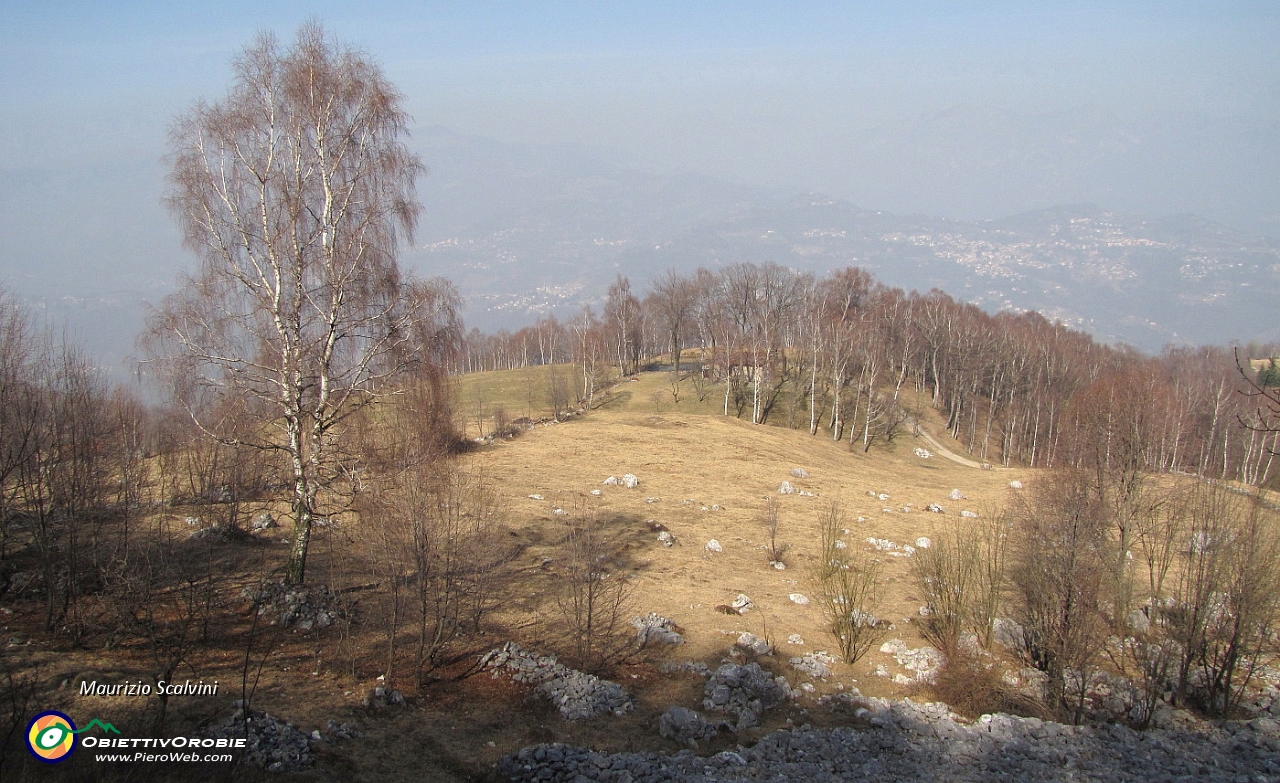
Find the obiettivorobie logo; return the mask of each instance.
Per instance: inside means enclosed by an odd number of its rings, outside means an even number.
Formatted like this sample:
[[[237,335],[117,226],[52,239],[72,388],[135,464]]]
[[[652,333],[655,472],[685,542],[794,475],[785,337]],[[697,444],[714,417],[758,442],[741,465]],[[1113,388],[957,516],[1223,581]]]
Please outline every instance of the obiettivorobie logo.
[[[27,734],[27,744],[30,751],[36,758],[45,763],[57,763],[67,758],[75,747],[77,736],[97,726],[107,733],[121,734],[112,724],[94,719],[82,729],[77,729],[70,717],[58,711],[46,711],[36,715],[29,724]]]

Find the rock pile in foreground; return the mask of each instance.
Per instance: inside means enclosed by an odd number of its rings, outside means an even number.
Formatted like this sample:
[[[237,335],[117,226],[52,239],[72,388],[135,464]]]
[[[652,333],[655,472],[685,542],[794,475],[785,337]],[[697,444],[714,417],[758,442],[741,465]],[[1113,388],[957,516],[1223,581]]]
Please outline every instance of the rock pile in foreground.
[[[209,733],[210,737],[220,739],[236,739],[243,738],[247,740],[242,762],[271,772],[299,771],[311,766],[316,760],[311,748],[311,737],[285,721],[265,713],[251,712],[246,716],[243,710],[238,710],[231,718],[216,726]]]
[[[608,754],[558,744],[530,747],[503,759],[499,770],[512,781],[600,781],[604,783],[643,783],[663,781],[778,781],[782,783],[832,783],[850,781],[963,783],[967,781],[1105,781],[1109,783],[1181,781],[1216,781],[1261,783],[1280,780],[1280,725],[1268,719],[1188,730],[1152,730],[1141,734],[1122,726],[1076,727],[1000,714],[985,716],[971,724],[962,724],[942,705],[867,700],[872,709],[858,712],[872,724],[870,729],[789,730],[772,733],[753,746],[701,757],[689,750],[670,755],[651,752]]]
[[[252,601],[257,608],[258,614],[271,617],[271,623],[305,632],[315,628],[322,629],[345,617],[341,599],[327,586],[310,587],[292,586],[275,583],[244,589],[242,596]]]
[[[757,725],[762,712],[790,700],[793,695],[785,677],[774,677],[757,663],[742,665],[727,663],[718,668],[711,676],[704,687],[703,707],[708,710],[737,715],[737,729],[745,729]]]
[[[513,642],[508,643],[487,653],[479,659],[481,667],[492,670],[494,678],[505,672],[515,681],[535,685],[535,690],[554,704],[564,720],[585,720],[609,714],[621,715],[633,708],[632,699],[619,684],[568,667],[558,662],[554,656],[541,656],[526,650]]]

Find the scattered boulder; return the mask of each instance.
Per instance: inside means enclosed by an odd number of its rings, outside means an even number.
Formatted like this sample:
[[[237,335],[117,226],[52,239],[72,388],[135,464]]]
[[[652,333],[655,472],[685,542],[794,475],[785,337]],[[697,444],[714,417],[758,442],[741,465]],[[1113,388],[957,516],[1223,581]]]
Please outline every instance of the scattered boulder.
[[[668,531],[664,530],[657,534],[657,540],[665,547],[672,547],[677,541],[673,534]]]
[[[628,473],[623,475],[620,481],[621,485],[630,489],[638,487],[639,481],[637,477],[633,474]]]
[[[192,540],[219,543],[229,543],[248,539],[250,534],[235,524],[220,522],[212,526],[196,530],[188,536]]]
[[[794,494],[796,490],[792,484],[788,481],[784,480],[781,484],[778,490],[778,494],[785,495]]]
[[[730,605],[741,614],[755,607],[752,601],[746,594],[739,593]]]
[[[678,626],[671,620],[651,612],[643,617],[636,617],[631,620],[631,625],[637,629],[637,646],[642,648],[651,643],[659,645],[679,645],[685,642]]]
[[[277,528],[278,524],[270,513],[264,512],[255,516],[251,523],[251,530],[258,531]]]
[[[737,640],[732,647],[731,652],[744,652],[759,656],[764,656],[772,653],[772,648],[768,641],[747,632],[740,634]]]
[[[722,545],[715,539],[710,539],[705,545],[704,549],[708,552],[715,553],[719,553],[723,551]]]
[[[1018,480],[1014,480],[1009,483],[1009,487],[1013,489],[1023,489],[1023,483]]]
[[[1007,649],[1018,649],[1022,647],[1024,638],[1024,630],[1020,624],[1010,618],[995,618],[993,622],[993,642]]]
[[[659,670],[663,673],[667,674],[676,673],[691,673],[706,678],[711,676],[711,671],[708,665],[702,661],[663,661],[659,666]]]
[[[945,660],[941,652],[933,647],[926,646],[916,649],[910,649],[900,638],[887,640],[880,648],[880,652],[894,655],[896,661],[902,666],[915,673],[915,681],[921,682],[932,683],[937,672]],[[896,676],[894,681],[899,684],[913,684],[911,679],[900,683]]]
[[[717,727],[693,710],[679,706],[671,706],[659,717],[659,732],[662,737],[684,743],[696,748],[699,740],[711,739],[719,733]]]
[[[945,513],[943,507],[936,503],[931,503],[925,506],[925,511],[932,513],[936,513],[940,514]]]
[[[814,678],[824,679],[832,675],[829,665],[835,663],[835,659],[823,651],[807,653],[803,656],[790,658],[790,663],[795,670]]]
[[[788,598],[794,603],[801,606],[805,606],[810,603],[810,599],[806,596],[800,593],[791,593]]]
[[[949,499],[955,501],[966,499],[963,493],[958,488],[954,488],[949,494]]]
[[[1128,626],[1134,631],[1140,634],[1143,634],[1149,631],[1151,624],[1148,614],[1140,608],[1130,612],[1126,619]]]
[[[893,542],[886,539],[879,539],[872,537],[866,539],[867,543],[877,550],[896,557],[909,557],[913,555],[915,551],[915,547],[910,545],[898,545]]]
[[[927,450],[923,448],[917,447],[914,451],[915,455],[920,458],[924,459],[928,459],[932,457],[932,453]]]
[[[405,704],[405,698],[399,691],[381,686],[376,686],[368,692],[362,702],[362,706],[369,709],[381,709],[390,706],[401,706]]]
[[[961,513],[961,517],[966,518],[976,518],[979,516],[977,512],[967,510],[963,510]]]
[[[703,707],[708,710],[737,715],[737,728],[741,730],[757,725],[761,712],[790,700],[792,696],[791,688],[784,677],[773,677],[755,662],[745,665],[725,664],[718,668],[704,687]]]
[[[1221,727],[1185,725],[1172,709],[1169,724],[1141,734],[1122,726],[1074,726],[998,713],[966,723],[943,704],[894,701],[842,692],[818,702],[830,710],[858,716],[867,726],[818,729],[802,726],[776,731],[752,743],[705,757],[686,749],[674,754],[646,752],[606,754],[587,748],[556,744],[527,747],[499,761],[497,773],[514,783],[652,782],[665,781],[811,781],[864,780],[886,783],[945,781],[952,783],[998,780],[1035,781],[1258,781],[1275,779],[1277,738],[1271,721],[1227,724]]]
[[[805,644],[804,639],[798,634],[793,634],[788,635],[787,643],[793,645],[801,646]]]
[[[793,468],[791,472],[792,477],[803,479],[809,477],[809,473],[805,469],[801,468]]]
[[[926,549],[930,548],[932,543],[930,538],[926,537],[917,537],[915,544],[916,548],[921,549]]]

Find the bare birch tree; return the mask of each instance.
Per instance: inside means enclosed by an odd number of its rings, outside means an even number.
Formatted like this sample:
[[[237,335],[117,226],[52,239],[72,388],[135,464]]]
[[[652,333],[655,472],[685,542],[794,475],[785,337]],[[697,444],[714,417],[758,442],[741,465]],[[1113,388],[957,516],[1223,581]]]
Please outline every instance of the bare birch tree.
[[[177,120],[171,132],[172,164],[170,205],[180,224],[186,245],[200,257],[201,267],[153,315],[145,348],[175,383],[174,388],[203,432],[226,443],[281,453],[291,476],[294,528],[285,581],[302,583],[313,520],[324,514],[321,494],[337,474],[342,423],[355,412],[393,390],[398,381],[434,360],[457,340],[456,296],[447,284],[403,278],[397,267],[398,244],[412,236],[421,209],[413,194],[423,163],[402,143],[408,119],[395,88],[365,55],[335,42],[316,24],[307,24],[287,51],[269,34],[263,34],[235,61],[235,81],[222,103],[200,103]],[[199,416],[199,411],[221,409],[209,400],[233,399],[259,426],[233,429],[229,421]]]

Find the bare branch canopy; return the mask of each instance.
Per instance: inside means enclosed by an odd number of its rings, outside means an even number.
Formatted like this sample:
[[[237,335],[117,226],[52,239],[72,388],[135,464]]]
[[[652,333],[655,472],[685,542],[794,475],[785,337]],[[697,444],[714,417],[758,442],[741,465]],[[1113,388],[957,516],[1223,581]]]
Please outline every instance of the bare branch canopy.
[[[458,340],[457,295],[447,281],[418,281],[402,274],[396,262],[400,243],[411,240],[422,208],[415,199],[415,181],[425,167],[404,143],[408,118],[399,95],[378,66],[361,53],[334,42],[319,25],[308,24],[285,51],[270,34],[263,34],[235,61],[235,81],[223,102],[197,105],[176,121],[171,131],[171,190],[168,202],[181,228],[186,246],[198,255],[201,267],[154,313],[146,343],[149,351],[201,428],[223,442],[284,451],[291,464],[295,529],[286,581],[302,582],[310,527],[317,512],[317,494],[334,473],[330,464],[341,423],[355,411],[391,391],[396,381],[442,358]],[[261,427],[232,426],[218,412],[229,408],[257,417]]]

